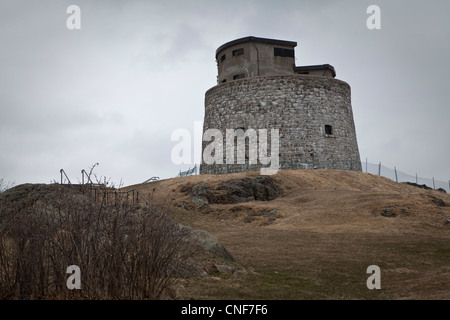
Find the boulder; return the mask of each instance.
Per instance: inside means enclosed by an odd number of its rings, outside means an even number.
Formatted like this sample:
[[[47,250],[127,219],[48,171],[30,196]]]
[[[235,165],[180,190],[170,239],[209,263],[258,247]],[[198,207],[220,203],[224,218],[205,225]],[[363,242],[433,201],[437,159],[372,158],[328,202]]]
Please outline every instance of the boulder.
[[[188,191],[191,196],[198,198],[202,198],[208,200],[208,201],[213,200],[213,195],[210,186],[206,183],[201,182],[203,183],[196,184],[191,187]]]
[[[226,249],[217,239],[216,237],[209,232],[204,230],[195,230],[189,227],[179,224],[180,228],[184,230],[189,232],[189,239],[193,244],[197,245],[202,249],[207,251],[215,255],[223,258],[230,261],[236,261],[233,257]]]
[[[193,197],[191,201],[198,202],[199,198],[211,203],[215,203],[228,204],[258,200],[263,201],[270,201],[280,196],[280,191],[274,180],[268,176],[257,175],[251,178],[233,179],[220,183],[215,190],[205,183],[201,183],[194,185],[187,189],[187,192]]]
[[[252,181],[250,178],[243,178],[241,179],[235,179],[226,181],[222,183],[218,186],[216,190],[226,190],[226,195],[227,203],[233,203],[250,201],[254,201],[255,199]]]
[[[269,201],[274,199],[280,196],[280,191],[274,180],[268,176],[256,176],[252,178],[252,184],[255,200]]]
[[[446,205],[446,204],[442,199],[438,198],[433,198],[432,201],[436,206],[441,207],[445,207]]]
[[[381,214],[382,216],[387,217],[395,217],[396,215],[391,208],[386,208],[386,210],[385,208]]]

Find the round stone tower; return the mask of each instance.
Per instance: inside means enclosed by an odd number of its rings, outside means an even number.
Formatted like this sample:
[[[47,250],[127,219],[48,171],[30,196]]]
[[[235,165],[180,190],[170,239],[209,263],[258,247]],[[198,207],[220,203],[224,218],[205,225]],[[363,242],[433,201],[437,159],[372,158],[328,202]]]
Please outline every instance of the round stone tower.
[[[205,93],[205,115],[203,129],[202,163],[200,169],[201,174],[219,174],[258,170],[269,167],[279,169],[339,169],[361,171],[361,165],[351,104],[351,88],[346,82],[335,79],[336,74],[334,68],[328,64],[296,67],[294,49],[298,43],[289,41],[252,37],[246,37],[229,42],[219,47],[215,53],[218,66],[218,84]]]

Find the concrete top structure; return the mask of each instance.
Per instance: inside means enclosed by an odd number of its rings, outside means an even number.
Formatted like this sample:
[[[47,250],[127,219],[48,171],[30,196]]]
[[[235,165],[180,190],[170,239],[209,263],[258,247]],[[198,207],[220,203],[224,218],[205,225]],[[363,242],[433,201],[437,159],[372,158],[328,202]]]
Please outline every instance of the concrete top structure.
[[[220,46],[216,51],[216,58],[218,69],[218,76],[217,80],[218,84],[249,77],[262,76],[304,74],[329,77],[335,78],[336,74],[334,68],[327,64],[323,65],[295,67],[295,49],[297,42],[291,41],[272,39],[250,36],[231,41]]]
[[[294,67],[294,73],[299,74],[307,74],[334,78],[336,77],[336,73],[334,67],[328,64],[323,64],[325,65],[316,65],[306,66]]]

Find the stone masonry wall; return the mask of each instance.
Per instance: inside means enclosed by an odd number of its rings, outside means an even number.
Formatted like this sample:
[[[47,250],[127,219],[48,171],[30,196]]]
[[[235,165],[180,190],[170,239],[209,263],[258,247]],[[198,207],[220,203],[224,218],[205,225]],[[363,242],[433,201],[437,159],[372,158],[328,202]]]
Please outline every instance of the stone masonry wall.
[[[255,164],[226,164],[225,137],[226,129],[268,129],[278,129],[280,141],[279,158],[279,169],[306,169],[310,168],[339,169],[362,171],[351,104],[351,89],[347,83],[336,79],[306,75],[280,75],[248,78],[229,82],[215,86],[206,92],[205,103],[204,131],[211,128],[219,129],[223,133],[224,155],[223,164],[201,165],[200,174],[216,174],[258,170],[269,165]],[[325,134],[325,125],[332,126],[332,135]],[[270,153],[270,133],[267,138]],[[203,149],[211,142],[205,141],[203,145]]]

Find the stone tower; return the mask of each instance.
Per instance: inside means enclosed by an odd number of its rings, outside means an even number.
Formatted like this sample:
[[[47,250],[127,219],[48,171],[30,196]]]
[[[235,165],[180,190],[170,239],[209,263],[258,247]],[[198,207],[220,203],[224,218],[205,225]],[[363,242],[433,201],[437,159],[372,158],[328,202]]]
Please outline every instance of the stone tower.
[[[261,132],[260,129],[267,129],[267,154],[276,151],[278,155],[278,169],[339,169],[361,171],[361,165],[351,104],[351,87],[345,82],[335,79],[335,70],[330,64],[296,67],[294,50],[297,42],[262,38],[250,36],[225,43],[216,50],[216,58],[218,69],[217,85],[207,91],[205,95],[205,114],[203,128],[204,134],[209,128],[224,133],[211,139],[203,137],[201,174],[221,174],[248,171],[255,171],[267,166],[259,161],[257,163],[250,161],[252,149],[249,132]],[[226,161],[227,146],[236,142],[236,147],[239,135],[243,136],[246,147],[241,158],[246,162],[239,162],[238,149],[233,149],[235,162]],[[207,147],[218,138],[224,153],[217,153],[218,148],[212,153],[224,161],[205,162],[205,155],[212,149]],[[270,133],[275,129],[279,138],[278,149],[271,145]],[[234,132],[235,136],[230,141],[226,137],[226,132]]]

